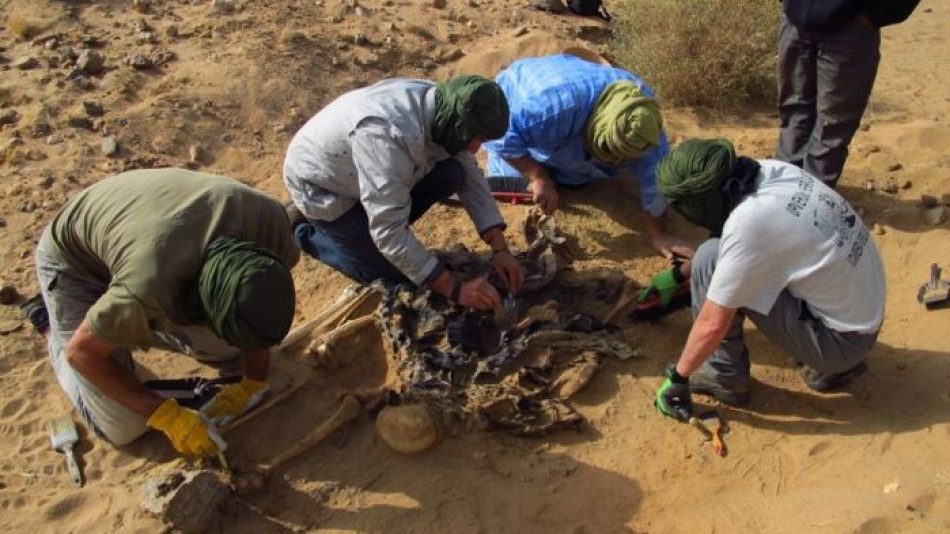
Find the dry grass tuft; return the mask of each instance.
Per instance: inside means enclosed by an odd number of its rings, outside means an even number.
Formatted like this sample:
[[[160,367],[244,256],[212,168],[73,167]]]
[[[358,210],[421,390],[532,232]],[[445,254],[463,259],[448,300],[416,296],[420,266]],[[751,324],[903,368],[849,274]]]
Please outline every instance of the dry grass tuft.
[[[773,1],[753,0],[624,0],[619,9],[612,9],[617,21],[610,50],[620,65],[643,77],[648,84],[656,89],[664,103],[703,106],[720,110],[735,109],[749,105],[764,104],[771,105],[775,98],[776,41],[781,4]]]

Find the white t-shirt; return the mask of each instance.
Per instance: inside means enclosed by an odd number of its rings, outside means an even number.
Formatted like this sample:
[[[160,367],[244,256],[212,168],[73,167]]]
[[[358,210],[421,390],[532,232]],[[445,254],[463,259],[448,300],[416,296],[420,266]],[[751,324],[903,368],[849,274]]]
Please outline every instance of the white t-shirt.
[[[841,332],[873,333],[879,329],[883,320],[885,287],[883,267],[879,253],[864,224],[851,207],[839,194],[796,166],[775,160],[760,160],[759,186],[756,191],[741,202],[728,217],[721,237],[717,264],[706,297],[724,307],[749,309],[767,315],[780,293],[785,289],[806,303],[810,312],[831,329]]]

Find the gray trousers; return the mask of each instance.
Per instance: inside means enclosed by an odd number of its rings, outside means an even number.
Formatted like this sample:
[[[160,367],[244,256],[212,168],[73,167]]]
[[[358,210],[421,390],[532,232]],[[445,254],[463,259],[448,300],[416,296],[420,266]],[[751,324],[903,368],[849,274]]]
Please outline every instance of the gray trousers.
[[[722,386],[736,392],[748,391],[751,381],[748,349],[743,338],[743,321],[748,317],[766,337],[783,348],[798,361],[823,373],[838,373],[848,370],[862,362],[876,342],[877,334],[853,333],[841,333],[827,327],[810,313],[804,301],[784,290],[780,294],[769,313],[765,315],[743,308],[739,309],[723,340],[710,358],[701,367],[700,372],[711,376]],[[708,239],[697,249],[692,260],[691,273],[692,310],[695,318],[700,312],[716,267],[719,253],[719,239]]]
[[[779,111],[781,122],[777,158],[796,165],[834,187],[842,172],[848,153],[848,147],[859,125],[873,86],[880,57],[880,32],[854,20],[833,31],[825,32],[804,31],[797,28],[783,17],[779,37],[778,77]]]
[[[147,432],[146,418],[107,396],[90,383],[70,365],[65,356],[65,347],[85,317],[87,312],[109,287],[100,281],[83,275],[59,260],[53,252],[51,237],[47,228],[39,242],[36,255],[36,267],[39,286],[49,314],[48,350],[50,362],[60,385],[87,424],[100,436],[117,445],[127,444]],[[175,335],[176,339],[186,339],[191,357],[205,361],[219,361],[235,357],[238,350],[215,336],[208,328],[197,326],[183,326]],[[111,356],[125,367],[133,371],[132,354],[126,349],[119,349]]]

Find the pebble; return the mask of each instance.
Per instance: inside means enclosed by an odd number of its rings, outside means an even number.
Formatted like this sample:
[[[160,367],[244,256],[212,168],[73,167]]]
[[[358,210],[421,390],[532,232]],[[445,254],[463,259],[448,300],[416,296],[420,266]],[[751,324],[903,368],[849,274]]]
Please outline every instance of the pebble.
[[[31,136],[35,138],[44,137],[51,133],[51,127],[45,122],[35,122],[30,128],[30,132]]]
[[[177,25],[173,24],[165,28],[165,35],[171,38],[175,38],[179,36],[179,29]]]
[[[921,195],[919,203],[921,207],[926,208],[935,208],[938,204],[937,198],[931,195]]]
[[[85,50],[80,53],[76,60],[76,66],[83,72],[87,74],[94,75],[101,73],[104,68],[104,59],[101,54],[93,50]]]
[[[19,299],[19,294],[17,290],[14,286],[7,284],[3,284],[0,288],[0,304],[6,305],[10,305],[15,303]]]
[[[431,4],[433,8],[438,9],[444,9],[447,5],[447,0],[432,0]]]
[[[106,157],[110,157],[114,155],[118,152],[118,142],[114,136],[107,136],[101,140],[101,144],[100,144],[102,152]]]
[[[898,184],[893,179],[889,179],[885,184],[883,188],[883,191],[890,194],[896,194],[898,191]]]
[[[879,223],[874,223],[872,229],[873,233],[876,235],[884,235],[886,232],[884,226]]]
[[[194,144],[189,147],[189,161],[192,163],[200,163],[201,156],[203,151],[200,145]]]
[[[142,13],[148,12],[151,6],[151,0],[133,0],[132,3],[133,8]]]
[[[940,226],[947,218],[947,208],[941,205],[924,210],[923,214],[925,222],[932,226]]]
[[[365,46],[369,44],[369,40],[366,35],[361,32],[355,35],[354,40],[354,44],[361,46]]]
[[[897,162],[896,162],[889,165],[888,164],[887,171],[890,172],[895,172],[901,170],[903,167],[901,163]]]
[[[92,130],[93,126],[92,121],[88,117],[82,116],[72,116],[67,119],[67,124],[71,127],[81,129],[85,129]]]
[[[235,4],[233,0],[212,0],[211,5],[213,10],[218,13],[229,13],[233,12],[235,8]]]
[[[864,189],[867,191],[874,191],[875,189],[875,184],[873,180],[866,180],[864,184]]]
[[[51,176],[44,176],[46,177],[41,177],[36,180],[36,187],[43,189],[49,189],[53,184],[56,180]]]
[[[7,222],[5,218],[0,217],[0,228],[6,228],[7,226]]]
[[[98,102],[92,101],[83,101],[82,105],[87,115],[91,117],[99,117],[104,114],[104,110],[102,106]]]
[[[913,182],[910,180],[905,180],[901,186],[901,188],[905,190],[910,189],[913,187]]]
[[[153,62],[148,58],[140,54],[134,54],[126,58],[126,63],[135,69],[140,70],[145,70],[153,67]]]
[[[896,492],[900,489],[901,485],[899,480],[895,478],[895,480],[885,485],[883,489],[883,493],[887,494],[891,494]]]
[[[14,67],[20,70],[28,70],[33,69],[39,66],[39,61],[35,57],[27,56],[17,59],[13,64]]]
[[[516,29],[511,33],[512,37],[519,37],[524,35],[528,33],[529,29],[525,26],[521,26]]]
[[[429,59],[423,59],[420,65],[422,69],[427,70],[431,70],[435,68],[436,67],[436,63]]]
[[[15,109],[7,108],[0,111],[0,125],[11,124],[15,123],[19,117]]]
[[[45,141],[48,145],[55,145],[60,144],[64,142],[64,140],[61,136],[54,134],[52,134],[47,137]]]

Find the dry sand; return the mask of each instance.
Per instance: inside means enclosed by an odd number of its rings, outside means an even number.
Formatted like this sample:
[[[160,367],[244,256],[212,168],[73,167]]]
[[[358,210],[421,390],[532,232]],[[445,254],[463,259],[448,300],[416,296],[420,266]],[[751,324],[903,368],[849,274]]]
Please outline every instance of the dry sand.
[[[270,532],[307,530],[397,532],[947,532],[950,521],[950,309],[925,311],[914,299],[932,261],[950,268],[950,222],[935,228],[924,223],[916,203],[921,194],[950,194],[950,45],[950,5],[924,0],[910,22],[884,31],[882,66],[862,130],[856,136],[840,190],[885,232],[873,235],[885,259],[888,278],[886,322],[867,374],[845,393],[819,395],[805,390],[789,357],[750,331],[756,385],[749,409],[719,408],[731,423],[728,458],[716,458],[693,429],[658,416],[651,404],[662,364],[676,357],[691,323],[687,311],[677,313],[658,324],[627,326],[622,335],[647,356],[631,363],[610,362],[575,402],[589,423],[582,432],[531,440],[477,432],[445,440],[437,449],[419,456],[398,456],[381,443],[364,417],[342,446],[327,442],[274,477],[263,492],[232,503],[221,515],[224,532]],[[0,66],[0,108],[17,110],[18,121],[0,128],[0,277],[27,295],[36,291],[31,253],[42,227],[70,194],[129,165],[186,165],[192,144],[199,146],[195,166],[241,179],[284,199],[279,166],[292,132],[318,108],[342,91],[388,76],[436,77],[462,71],[489,74],[520,55],[543,54],[576,44],[597,48],[606,36],[600,23],[521,9],[519,0],[483,0],[436,9],[414,2],[365,0],[359,10],[324,1],[252,1],[231,13],[218,12],[207,2],[155,0],[144,14],[124,0],[66,3],[49,0],[5,0],[0,7],[7,28],[0,30],[0,55],[12,61],[30,55],[40,62],[36,69]],[[22,532],[155,532],[161,525],[140,509],[140,483],[151,474],[178,465],[168,443],[156,434],[117,450],[83,431],[79,450],[89,484],[82,489],[71,488],[62,457],[49,449],[44,422],[71,410],[47,364],[44,345],[12,306],[2,306],[0,346],[0,530]],[[643,237],[642,216],[619,183],[607,183],[564,195],[561,228],[579,238],[577,270],[618,269],[642,284],[665,263],[651,253]],[[300,354],[275,362],[275,385],[303,375],[313,383],[292,404],[230,436],[232,459],[264,460],[326,416],[340,390],[383,382],[386,366],[368,350],[335,374],[312,369]],[[697,109],[665,110],[673,141],[692,136],[728,135],[745,154],[769,156],[776,138],[774,112],[717,117]],[[296,270],[299,298],[298,322],[317,314],[347,284],[342,277],[307,259]],[[47,61],[80,43],[84,34],[97,38],[108,69],[86,91]],[[459,239],[474,246],[477,238],[458,208],[437,206],[415,228],[434,247]],[[213,372],[182,357],[147,353],[137,361],[152,374],[174,376]],[[122,61],[131,54],[151,55],[156,49],[173,51],[178,57],[161,68],[137,72]],[[106,110],[95,131],[71,127],[69,118],[83,117],[82,101],[95,100]],[[14,37],[32,20],[39,34],[60,34],[57,50]],[[118,157],[105,158],[99,145],[104,134],[118,139]],[[891,177],[912,186],[889,195],[880,188]],[[676,221],[675,228],[697,240],[702,234]],[[504,207],[505,216],[516,222],[522,208]],[[869,178],[878,185],[873,192],[863,188]]]

